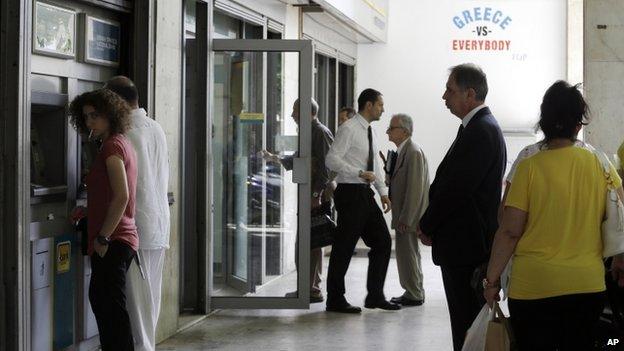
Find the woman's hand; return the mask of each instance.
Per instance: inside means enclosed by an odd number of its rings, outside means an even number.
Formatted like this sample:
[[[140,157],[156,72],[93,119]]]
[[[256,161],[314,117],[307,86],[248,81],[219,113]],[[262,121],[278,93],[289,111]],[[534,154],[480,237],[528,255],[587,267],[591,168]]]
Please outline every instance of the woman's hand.
[[[102,258],[104,257],[108,249],[108,246],[110,245],[104,245],[100,244],[97,240],[94,240],[94,249],[97,254]]]
[[[499,287],[501,286],[497,286],[493,287],[488,287],[484,289],[484,297],[487,303],[490,308],[493,308],[494,302],[500,301],[500,297],[499,293],[501,288]]]

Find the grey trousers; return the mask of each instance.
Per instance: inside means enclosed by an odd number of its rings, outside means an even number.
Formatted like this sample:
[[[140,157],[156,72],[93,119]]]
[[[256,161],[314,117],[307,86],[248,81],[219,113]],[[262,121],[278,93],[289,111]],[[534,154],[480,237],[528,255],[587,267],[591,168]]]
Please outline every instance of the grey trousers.
[[[421,258],[417,234],[415,232],[401,233],[396,230],[395,239],[396,241],[395,246],[396,258],[400,282],[401,287],[405,290],[403,297],[414,300],[424,300],[425,296],[423,285],[423,276],[421,266]]]
[[[310,254],[310,295],[313,296],[322,296],[321,284],[322,268],[323,248],[317,248],[315,249],[311,249]],[[295,255],[295,263],[298,269],[299,263],[297,255]]]
[[[322,269],[322,262],[323,252],[322,248],[311,249],[310,256],[310,291],[311,295],[316,296],[322,296],[321,286],[320,288],[321,281]]]

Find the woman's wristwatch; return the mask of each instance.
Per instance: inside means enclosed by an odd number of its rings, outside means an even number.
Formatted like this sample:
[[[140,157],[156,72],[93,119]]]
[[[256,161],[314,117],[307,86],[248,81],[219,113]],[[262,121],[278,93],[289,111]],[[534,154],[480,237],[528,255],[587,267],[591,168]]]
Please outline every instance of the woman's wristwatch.
[[[500,280],[497,280],[493,282],[491,282],[486,278],[484,278],[482,282],[483,288],[484,289],[495,288],[499,288],[501,287],[500,282]]]
[[[106,236],[99,234],[101,235],[97,235],[96,238],[97,242],[102,245],[109,245],[111,240],[110,239],[110,238]]]

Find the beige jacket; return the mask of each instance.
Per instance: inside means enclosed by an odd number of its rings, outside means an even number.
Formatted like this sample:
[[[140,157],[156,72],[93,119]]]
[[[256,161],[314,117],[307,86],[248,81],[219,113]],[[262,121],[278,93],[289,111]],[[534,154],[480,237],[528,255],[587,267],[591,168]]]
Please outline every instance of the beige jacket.
[[[409,138],[397,158],[393,173],[390,177],[389,181],[390,187],[390,195],[392,206],[392,217],[391,226],[395,230],[399,223],[403,223],[409,226],[411,232],[415,232],[420,219],[428,205],[429,179],[427,160],[421,148]]]

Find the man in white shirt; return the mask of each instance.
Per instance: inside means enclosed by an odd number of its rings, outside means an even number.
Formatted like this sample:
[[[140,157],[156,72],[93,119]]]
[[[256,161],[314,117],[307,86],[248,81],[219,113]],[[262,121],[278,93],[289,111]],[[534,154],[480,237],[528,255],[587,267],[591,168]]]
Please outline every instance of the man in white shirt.
[[[137,253],[141,266],[132,265],[128,271],[126,288],[127,304],[136,350],[155,350],[155,334],[160,308],[162,274],[165,252],[169,247],[170,216],[167,196],[169,169],[167,143],[163,129],[157,122],[147,116],[146,111],[138,106],[138,92],[133,82],[128,77],[118,76],[109,80],[105,87],[115,92],[127,101],[132,108],[130,126],[126,136],[131,142],[136,152],[138,165],[135,219],[139,237],[139,249]]]
[[[373,89],[364,89],[358,99],[358,114],[341,125],[326,158],[326,166],[337,174],[336,180],[338,185],[334,193],[334,199],[338,215],[338,228],[329,263],[327,285],[328,292],[326,310],[331,312],[350,313],[360,313],[361,309],[348,303],[344,296],[345,292],[344,277],[347,271],[357,241],[361,237],[370,249],[367,283],[368,294],[365,301],[365,307],[389,310],[399,310],[400,306],[386,300],[383,291],[391,250],[391,238],[382,212],[374,198],[374,193],[370,186],[373,183],[380,195],[385,212],[390,210],[391,205],[388,195],[388,190],[384,182],[384,170],[380,161],[377,157],[378,149],[375,143],[370,123],[379,120],[384,111],[382,94]]]

